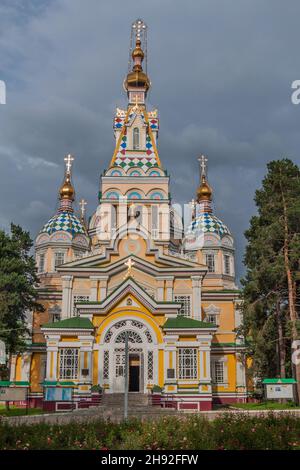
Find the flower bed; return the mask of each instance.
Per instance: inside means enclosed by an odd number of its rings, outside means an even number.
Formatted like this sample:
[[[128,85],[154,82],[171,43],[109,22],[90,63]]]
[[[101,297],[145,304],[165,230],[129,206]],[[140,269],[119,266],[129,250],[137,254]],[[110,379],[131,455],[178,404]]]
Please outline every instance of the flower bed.
[[[66,425],[51,425],[44,424],[12,426],[4,423],[0,424],[0,449],[46,449],[50,450],[65,449],[112,449],[181,450],[190,449],[199,450],[204,449],[227,450],[269,449],[290,450],[300,448],[300,419],[292,415],[274,414],[270,413],[264,417],[249,416],[243,413],[238,415],[225,415],[212,421],[207,420],[199,416],[177,417],[166,417],[154,422],[149,421],[143,422],[134,420],[119,424],[101,420],[86,424],[73,422]]]

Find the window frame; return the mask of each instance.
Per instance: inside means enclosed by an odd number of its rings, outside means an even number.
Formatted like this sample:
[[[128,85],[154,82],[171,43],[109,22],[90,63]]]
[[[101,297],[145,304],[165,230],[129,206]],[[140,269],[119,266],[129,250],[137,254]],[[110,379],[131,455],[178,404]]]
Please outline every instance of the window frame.
[[[216,326],[218,325],[217,319],[218,315],[215,313],[208,313],[206,316],[206,320],[207,322],[212,324]]]
[[[54,254],[54,270],[56,271],[58,267],[65,263],[66,261],[66,252],[62,250],[58,250],[60,251],[55,251]],[[56,264],[56,260],[58,255],[62,255],[63,257],[63,261],[62,263]]]
[[[216,254],[211,252],[207,253],[205,253],[205,263],[208,269],[208,273],[215,273],[216,271]],[[209,263],[208,260],[209,257],[211,257],[212,263]]]
[[[138,127],[134,127],[132,133],[132,146],[133,150],[140,150],[140,129]]]
[[[103,353],[103,379],[104,381],[108,381],[110,376],[109,371],[110,373],[110,351],[108,350],[104,350]]]
[[[194,347],[179,347],[178,350],[178,360],[177,364],[178,374],[178,378],[181,380],[198,380],[198,349]]]
[[[225,253],[224,256],[224,274],[227,275],[231,276],[231,256],[227,253]]]
[[[79,376],[79,347],[60,347],[59,350],[59,378],[62,380],[77,380]],[[71,365],[66,364],[67,360],[71,360]],[[71,369],[71,376],[66,372]],[[72,353],[68,353],[69,350]]]
[[[179,315],[184,317],[187,318],[192,318],[192,294],[174,293],[174,302],[182,303],[181,307],[180,308]],[[188,303],[188,314],[185,314],[186,309]],[[187,302],[183,301],[178,298],[182,298],[184,299],[189,301]]]
[[[212,361],[212,377],[213,383],[214,385],[227,387],[228,383],[227,359],[225,358],[219,358],[221,359],[216,359]],[[222,367],[222,372],[220,377],[220,371],[215,370],[220,366]]]
[[[45,272],[45,268],[46,254],[45,252],[41,253],[40,253],[38,257],[38,274],[44,273]],[[41,259],[43,259],[42,268],[41,270]]]
[[[73,307],[72,309],[75,316],[77,314],[76,303],[79,302],[89,302],[90,300],[90,294],[82,293],[74,293],[73,296]]]

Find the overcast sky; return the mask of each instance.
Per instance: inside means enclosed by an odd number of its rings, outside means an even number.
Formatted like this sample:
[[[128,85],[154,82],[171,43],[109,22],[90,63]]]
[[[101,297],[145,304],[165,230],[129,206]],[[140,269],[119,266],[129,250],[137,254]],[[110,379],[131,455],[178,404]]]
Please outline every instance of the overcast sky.
[[[255,209],[253,201],[254,192],[260,185],[268,161],[286,156],[300,164],[300,107],[291,103],[291,83],[300,77],[299,30],[300,0],[161,0],[141,1],[123,0],[0,0],[0,79],[7,83],[7,105],[0,105],[0,226],[7,229],[12,220],[30,231],[33,237],[54,212],[57,204],[57,191],[63,176],[63,156],[72,152],[76,157],[73,177],[78,201],[82,196],[88,200],[88,214],[96,209],[99,176],[111,159],[114,145],[112,123],[115,107],[126,104],[122,83],[127,70],[130,29],[132,21],[141,16],[148,25],[148,71],[153,85],[147,103],[160,109],[159,153],[164,166],[171,173],[173,201],[188,202],[194,196],[198,182],[197,156],[203,153],[209,157],[209,180],[214,190],[215,213],[228,225],[236,239],[238,275],[243,273],[242,261],[245,242],[243,234]]]

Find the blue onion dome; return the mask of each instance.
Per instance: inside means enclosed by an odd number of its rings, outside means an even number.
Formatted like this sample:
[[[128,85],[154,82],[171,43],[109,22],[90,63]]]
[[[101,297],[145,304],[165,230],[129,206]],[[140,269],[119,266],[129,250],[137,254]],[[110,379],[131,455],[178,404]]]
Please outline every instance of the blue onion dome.
[[[187,248],[192,246],[196,247],[205,243],[206,235],[210,234],[215,235],[220,239],[227,235],[231,237],[231,234],[228,228],[218,217],[213,214],[212,205],[212,194],[213,192],[207,180],[206,173],[207,168],[206,166],[207,158],[202,155],[199,159],[201,171],[200,184],[197,190],[197,204],[192,200],[192,221],[185,234],[185,243]]]
[[[82,223],[75,214],[69,211],[60,211],[52,217],[43,227],[40,233],[46,233],[50,235],[57,232],[63,231],[69,233],[74,237],[78,234],[86,234],[85,228]]]
[[[210,212],[202,212],[196,216],[189,226],[185,234],[184,241],[184,246],[186,250],[198,250],[203,248],[207,246],[211,246],[213,239],[212,237],[216,238],[216,244],[222,243],[222,239],[227,236],[232,237],[230,232],[228,228],[220,219]]]
[[[217,234],[221,238],[225,235],[231,235],[231,234],[228,228],[220,219],[210,212],[205,212],[198,215],[195,219],[190,225],[187,231],[186,235],[193,233],[194,234],[199,234],[212,233]]]
[[[73,156],[69,154],[64,159],[66,163],[66,168],[63,182],[59,190],[59,207],[56,214],[44,225],[40,233],[46,233],[50,235],[57,232],[67,232],[74,238],[76,235],[81,234],[87,235],[85,225],[83,220],[81,220],[74,214],[73,203],[75,199],[75,191],[71,179],[71,169],[74,158]]]

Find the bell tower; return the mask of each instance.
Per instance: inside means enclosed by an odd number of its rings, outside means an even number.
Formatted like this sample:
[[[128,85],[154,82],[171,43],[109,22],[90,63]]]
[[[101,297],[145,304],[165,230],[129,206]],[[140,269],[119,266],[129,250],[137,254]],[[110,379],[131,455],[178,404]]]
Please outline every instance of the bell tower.
[[[128,72],[123,83],[128,99],[127,109],[117,108],[113,125],[115,140],[115,147],[109,167],[101,177],[100,184],[98,212],[92,217],[89,230],[95,244],[99,245],[99,234],[102,240],[100,244],[109,243],[113,236],[120,236],[124,226],[135,219],[136,223],[144,237],[155,242],[170,243],[170,208],[169,177],[162,166],[157,147],[159,123],[158,113],[157,109],[147,110],[146,98],[151,84],[147,71],[147,26],[143,20],[139,19],[132,24],[131,31]],[[98,225],[99,221],[103,223],[100,229]]]

